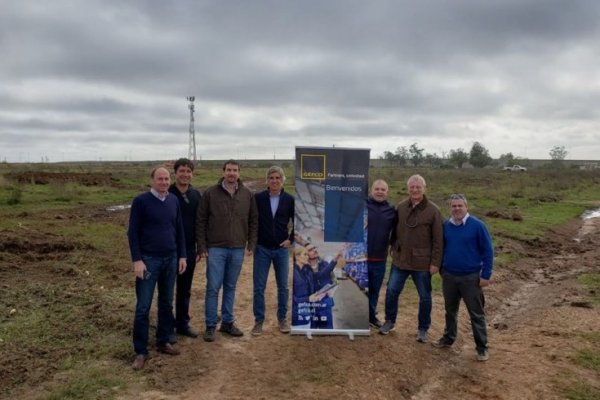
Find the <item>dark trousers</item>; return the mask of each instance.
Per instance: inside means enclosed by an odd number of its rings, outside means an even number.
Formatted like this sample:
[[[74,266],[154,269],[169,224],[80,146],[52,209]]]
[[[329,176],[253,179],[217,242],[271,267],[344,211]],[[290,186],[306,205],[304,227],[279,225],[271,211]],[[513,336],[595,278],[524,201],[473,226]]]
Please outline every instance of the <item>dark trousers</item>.
[[[190,318],[189,313],[189,309],[191,294],[192,283],[196,264],[196,250],[188,250],[187,255],[187,266],[185,272],[182,274],[178,274],[176,288],[176,304],[175,308],[176,312],[176,328],[182,330],[188,329]],[[189,244],[186,246],[191,246],[195,247],[195,244]]]
[[[453,343],[457,336],[457,328],[459,305],[462,298],[467,308],[470,318],[474,338],[477,350],[483,350],[487,349],[487,332],[484,308],[485,301],[483,292],[480,286],[480,274],[476,273],[460,276],[442,272],[443,293],[445,304],[445,327],[444,336],[447,341]]]
[[[367,262],[368,274],[368,288],[369,310],[369,321],[372,322],[376,319],[377,310],[377,306],[380,290],[382,286],[385,274],[386,266],[386,260],[382,261]]]
[[[177,271],[177,257],[175,253],[171,256],[162,257],[142,255],[142,260],[146,266],[146,273],[144,279],[136,278],[136,305],[133,328],[133,343],[136,354],[148,354],[147,348],[149,332],[149,317],[154,291],[158,286],[158,320],[156,328],[156,344],[160,345],[168,342],[174,326],[173,307],[173,294]]]

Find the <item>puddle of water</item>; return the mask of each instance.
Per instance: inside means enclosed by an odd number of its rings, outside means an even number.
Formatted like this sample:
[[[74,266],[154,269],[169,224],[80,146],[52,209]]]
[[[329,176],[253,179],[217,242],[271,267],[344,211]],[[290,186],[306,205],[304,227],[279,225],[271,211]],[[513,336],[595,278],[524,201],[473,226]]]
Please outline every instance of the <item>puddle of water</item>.
[[[600,209],[597,209],[593,210],[589,210],[583,213],[581,217],[585,220],[595,218],[600,218]]]
[[[131,208],[131,205],[129,204],[125,204],[127,205],[120,205],[110,206],[105,209],[108,211],[120,211],[125,210]]]

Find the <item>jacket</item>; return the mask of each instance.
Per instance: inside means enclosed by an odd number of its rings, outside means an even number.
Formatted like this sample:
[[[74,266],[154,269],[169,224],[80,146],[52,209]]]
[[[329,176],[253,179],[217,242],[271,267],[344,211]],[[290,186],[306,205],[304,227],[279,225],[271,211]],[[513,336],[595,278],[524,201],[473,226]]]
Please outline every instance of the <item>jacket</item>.
[[[392,235],[392,255],[394,265],[400,269],[404,270],[427,271],[431,265],[441,267],[443,251],[443,221],[439,208],[425,196],[423,200],[413,208],[410,198],[399,203],[396,208],[397,218],[397,223]]]
[[[191,251],[195,251],[196,239],[196,226],[197,210],[200,202],[201,196],[200,192],[198,191],[190,185],[184,196],[179,190],[175,184],[173,184],[169,187],[168,191],[175,196],[179,200],[179,204],[181,211],[185,235],[186,250]]]
[[[293,227],[294,215],[294,198],[282,189],[280,194],[278,207],[274,217],[271,210],[270,194],[268,190],[263,191],[255,194],[255,198],[258,212],[258,237],[257,241],[258,245],[266,247],[270,249],[278,249],[283,241],[288,240],[293,243],[294,239],[294,231]],[[292,227],[288,226],[291,219]]]
[[[258,213],[253,193],[238,180],[238,187],[232,196],[231,194],[221,186],[224,178],[221,178],[217,184],[206,189],[201,199],[198,209],[196,230],[197,248],[200,253],[206,252],[209,247],[238,248],[245,248],[249,250],[254,250],[257,240]]]

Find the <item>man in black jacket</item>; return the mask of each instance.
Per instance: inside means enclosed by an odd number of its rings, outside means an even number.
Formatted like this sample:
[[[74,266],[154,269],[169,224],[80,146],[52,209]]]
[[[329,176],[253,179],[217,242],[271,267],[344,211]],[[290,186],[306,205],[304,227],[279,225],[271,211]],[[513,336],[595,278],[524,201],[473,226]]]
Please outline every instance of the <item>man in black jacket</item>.
[[[255,336],[261,335],[265,316],[265,303],[264,294],[271,263],[273,264],[277,286],[277,292],[278,306],[277,311],[278,327],[281,333],[290,333],[290,327],[286,317],[287,313],[288,289],[289,255],[288,250],[293,240],[294,198],[283,190],[285,175],[283,169],[277,166],[272,166],[267,171],[266,178],[268,189],[258,193],[255,196],[258,212],[258,237],[256,249],[254,254],[253,275],[254,292],[253,303],[253,310],[255,318],[255,325],[251,332]]]
[[[169,187],[169,192],[173,194],[178,199],[183,221],[187,254],[187,267],[185,272],[177,276],[176,293],[176,332],[182,335],[195,338],[199,335],[198,331],[189,325],[190,318],[189,313],[189,309],[191,294],[192,281],[196,264],[199,259],[196,250],[196,216],[201,196],[199,192],[191,186],[191,180],[193,175],[194,165],[192,161],[186,158],[180,158],[174,163],[175,183]],[[172,337],[170,341],[175,342],[176,338]]]

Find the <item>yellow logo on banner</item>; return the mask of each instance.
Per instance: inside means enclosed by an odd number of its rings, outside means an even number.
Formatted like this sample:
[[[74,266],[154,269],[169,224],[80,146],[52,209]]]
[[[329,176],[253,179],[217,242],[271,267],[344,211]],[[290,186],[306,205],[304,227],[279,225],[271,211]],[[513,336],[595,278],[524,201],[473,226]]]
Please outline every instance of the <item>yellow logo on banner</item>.
[[[314,180],[324,180],[326,176],[326,155],[302,154],[300,162],[301,166],[301,179]]]

